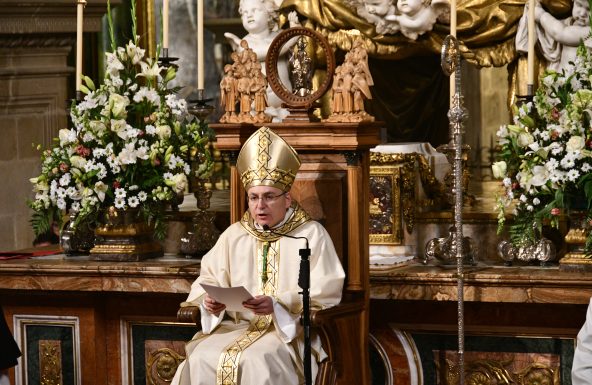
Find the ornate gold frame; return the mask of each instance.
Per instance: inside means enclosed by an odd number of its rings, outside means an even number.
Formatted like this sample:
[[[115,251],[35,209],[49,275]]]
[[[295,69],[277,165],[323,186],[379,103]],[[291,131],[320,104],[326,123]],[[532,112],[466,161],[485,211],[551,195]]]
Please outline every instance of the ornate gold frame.
[[[370,206],[369,213],[369,244],[375,244],[398,245],[402,244],[403,238],[401,211],[401,198],[400,189],[401,169],[400,165],[388,164],[383,165],[371,165],[369,181],[370,189],[369,204]],[[380,190],[385,190],[385,194],[375,194]],[[382,232],[378,228],[382,226]]]

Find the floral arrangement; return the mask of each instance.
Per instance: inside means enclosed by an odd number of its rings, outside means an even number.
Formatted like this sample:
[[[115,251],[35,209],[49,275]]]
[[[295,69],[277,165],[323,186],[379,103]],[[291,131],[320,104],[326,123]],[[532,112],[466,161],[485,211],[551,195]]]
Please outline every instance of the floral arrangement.
[[[163,234],[162,208],[164,204],[173,200],[187,188],[188,176],[206,177],[212,166],[211,156],[207,148],[210,132],[207,124],[189,114],[186,101],[175,96],[177,89],[169,88],[168,83],[175,78],[176,72],[174,66],[160,67],[157,59],[145,58],[145,50],[139,47],[134,22],[133,33],[134,39],[124,47],[115,47],[112,30],[110,22],[112,52],[106,53],[106,66],[103,84],[96,88],[92,80],[84,75],[81,89],[85,96],[79,103],[73,103],[70,112],[73,127],[61,129],[53,147],[42,152],[41,175],[31,179],[36,197],[28,205],[35,211],[31,220],[35,234],[47,232],[54,221],[61,224],[65,213],[76,213],[75,225],[85,221],[94,221],[100,210],[112,206],[118,209],[138,208],[149,222],[155,223],[157,236]],[[199,163],[192,175],[191,159]],[[134,4],[132,0],[132,15],[135,15]],[[111,21],[110,8],[107,20]]]
[[[519,245],[534,241],[545,223],[558,228],[560,216],[572,208],[589,209],[592,201],[592,60],[592,54],[587,41],[579,46],[575,60],[560,73],[549,70],[545,72],[533,100],[514,108],[513,123],[501,127],[497,134],[500,148],[499,161],[493,164],[493,175],[503,180],[505,195],[497,200],[499,231],[505,226],[506,212],[511,203],[515,203],[514,218],[509,230],[512,243]],[[592,237],[589,236],[586,245],[587,254],[592,248]]]

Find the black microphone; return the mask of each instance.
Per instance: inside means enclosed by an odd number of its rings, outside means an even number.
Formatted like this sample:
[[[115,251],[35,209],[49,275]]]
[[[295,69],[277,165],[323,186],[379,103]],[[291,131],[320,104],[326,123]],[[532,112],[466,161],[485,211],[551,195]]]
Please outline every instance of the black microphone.
[[[308,238],[304,237],[298,237],[274,231],[269,225],[266,224],[262,226],[264,231],[277,235],[295,239],[304,239],[306,242],[306,247],[299,249],[299,254],[301,258],[300,269],[298,283],[299,287],[302,289],[303,303],[303,315],[301,319],[304,331],[304,354],[303,358],[305,382],[306,385],[312,385],[311,358],[312,360],[311,352],[310,329],[311,324],[310,321],[310,262],[309,258],[311,253],[309,246]]]
[[[277,236],[282,236],[294,239],[302,239],[306,241],[306,249],[310,249],[309,247],[309,243],[308,238],[301,236],[303,237],[298,237],[283,233],[281,233],[277,232],[272,229],[271,229],[269,225],[266,224],[262,226],[262,227],[264,231],[269,232],[272,234],[279,235]]]

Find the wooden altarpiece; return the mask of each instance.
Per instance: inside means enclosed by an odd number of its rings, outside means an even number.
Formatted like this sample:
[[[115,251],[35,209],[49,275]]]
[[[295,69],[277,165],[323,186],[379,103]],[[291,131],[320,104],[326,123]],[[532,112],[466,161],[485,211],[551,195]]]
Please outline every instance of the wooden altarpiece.
[[[370,375],[368,350],[369,322],[369,246],[368,242],[369,192],[369,149],[379,144],[379,123],[340,123],[290,122],[286,123],[270,123],[265,125],[282,137],[297,151],[303,162],[291,191],[292,195],[314,219],[323,224],[331,236],[346,271],[346,279],[342,303],[337,307],[317,312],[312,315],[312,324],[320,334],[329,358],[321,365],[316,384],[370,385]],[[211,124],[216,131],[217,149],[229,155],[231,167],[230,213],[232,222],[238,221],[247,208],[246,197],[235,164],[238,153],[244,142],[262,125],[242,124]]]

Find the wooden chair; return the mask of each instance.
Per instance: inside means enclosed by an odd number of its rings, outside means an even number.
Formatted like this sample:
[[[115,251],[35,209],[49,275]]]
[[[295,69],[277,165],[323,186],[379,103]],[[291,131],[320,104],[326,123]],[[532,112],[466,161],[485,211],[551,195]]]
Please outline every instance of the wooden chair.
[[[320,336],[328,358],[321,363],[316,381],[316,385],[370,385],[369,352],[369,248],[368,240],[369,180],[369,149],[379,144],[379,123],[297,123],[267,124],[296,150],[303,162],[291,192],[293,196],[313,218],[323,224],[331,236],[337,252],[340,256],[347,275],[341,303],[335,307],[311,313],[312,326]],[[243,143],[259,127],[249,124],[212,124],[217,136],[217,148],[229,156],[231,165],[230,216],[231,223],[238,221],[246,209],[245,193],[235,166],[236,158]],[[178,310],[178,319],[184,322],[199,323],[199,307],[186,307]]]
[[[345,301],[338,305],[328,309],[311,312],[311,323],[316,332],[320,337],[324,348],[328,356],[325,360],[320,363],[315,385],[330,385],[337,384],[338,374],[344,372],[345,368],[353,368],[361,366],[359,362],[349,362],[348,358],[353,348],[354,352],[360,348],[356,346],[347,346],[347,339],[342,338],[342,334],[340,324],[348,324],[353,321],[355,324],[355,319],[362,310],[363,305],[361,301],[355,301],[351,302]],[[200,309],[196,306],[189,306],[178,309],[177,318],[179,322],[190,323],[195,324],[199,329],[200,323]],[[356,335],[355,330],[349,335]]]

